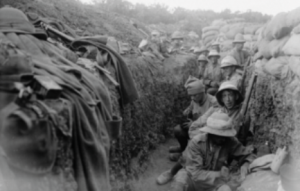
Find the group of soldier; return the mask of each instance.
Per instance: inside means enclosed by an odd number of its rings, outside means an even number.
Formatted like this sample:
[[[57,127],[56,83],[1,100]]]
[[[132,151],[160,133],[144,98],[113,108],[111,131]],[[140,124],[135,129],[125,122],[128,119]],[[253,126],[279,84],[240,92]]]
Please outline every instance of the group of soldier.
[[[248,166],[255,158],[254,150],[250,140],[252,135],[251,131],[249,130],[250,118],[243,116],[241,111],[244,98],[242,94],[243,86],[242,78],[246,63],[250,55],[242,49],[245,42],[241,34],[237,34],[233,42],[233,49],[225,55],[221,56],[220,45],[216,41],[208,48],[204,46],[194,48],[193,53],[198,59],[199,74],[196,77],[190,76],[185,85],[187,92],[191,99],[190,105],[183,111],[186,121],[174,128],[174,134],[180,145],[169,147],[169,159],[176,162],[172,169],[162,173],[157,179],[157,183],[161,185],[175,179],[172,190],[181,191],[187,190],[192,191],[229,191],[237,189],[231,186],[232,176],[232,172],[237,172],[240,181],[244,180],[248,172]],[[189,51],[183,46],[184,38],[177,30],[171,37],[171,48],[167,48],[163,47],[159,37],[159,31],[152,32],[151,41],[156,45],[155,49],[161,54],[161,58],[167,57],[173,54],[184,54]]]

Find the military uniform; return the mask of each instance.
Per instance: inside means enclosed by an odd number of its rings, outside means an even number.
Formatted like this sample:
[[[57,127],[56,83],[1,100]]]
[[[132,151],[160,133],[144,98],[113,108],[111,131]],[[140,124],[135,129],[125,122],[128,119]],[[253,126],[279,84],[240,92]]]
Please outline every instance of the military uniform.
[[[246,156],[245,160],[239,162],[252,162],[255,157],[252,153],[252,150],[245,147],[234,137],[229,138],[229,139],[224,145],[220,146],[213,146],[211,142],[208,138],[207,134],[199,134],[190,141],[188,146],[183,155],[183,160],[182,164],[193,184],[195,191],[215,191],[223,185],[227,184],[227,181],[226,181],[220,177],[219,172],[224,164],[228,164],[229,160],[230,159],[234,158],[238,159],[242,156]]]

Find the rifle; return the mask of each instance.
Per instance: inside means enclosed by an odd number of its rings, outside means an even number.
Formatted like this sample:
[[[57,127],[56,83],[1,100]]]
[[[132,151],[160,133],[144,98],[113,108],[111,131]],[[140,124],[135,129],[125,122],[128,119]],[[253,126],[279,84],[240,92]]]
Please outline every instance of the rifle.
[[[73,42],[75,39],[72,37],[54,28],[50,25],[43,22],[40,23],[43,28],[47,31],[51,32],[58,36],[65,41],[69,43]]]
[[[250,55],[249,58],[247,60],[246,65],[245,63],[243,74],[242,73],[241,86],[244,87],[245,87],[245,83],[244,85],[246,76],[246,71],[251,63],[252,62],[252,58]],[[245,92],[245,89],[243,88],[241,93],[242,93],[243,96]]]
[[[254,84],[255,84],[257,77],[257,75],[255,71],[254,70],[250,80],[249,85],[248,85],[245,97],[241,110],[241,112],[240,112],[242,116],[245,116],[247,112],[250,99]]]

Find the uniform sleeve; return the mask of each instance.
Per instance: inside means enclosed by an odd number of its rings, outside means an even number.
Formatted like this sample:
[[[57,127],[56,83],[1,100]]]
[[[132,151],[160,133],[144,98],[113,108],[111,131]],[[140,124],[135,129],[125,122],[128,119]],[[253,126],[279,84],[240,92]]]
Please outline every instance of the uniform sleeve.
[[[208,188],[212,186],[217,185],[222,180],[218,177],[220,177],[220,173],[216,171],[212,171],[204,170],[203,159],[204,155],[200,145],[199,144],[197,140],[198,136],[197,136],[190,141],[186,151],[186,165],[185,167],[188,172],[191,176],[192,180],[196,183],[196,185],[200,184],[202,188]]]
[[[187,116],[192,112],[193,108],[193,103],[191,102],[189,106],[183,111],[183,115],[186,116]]]

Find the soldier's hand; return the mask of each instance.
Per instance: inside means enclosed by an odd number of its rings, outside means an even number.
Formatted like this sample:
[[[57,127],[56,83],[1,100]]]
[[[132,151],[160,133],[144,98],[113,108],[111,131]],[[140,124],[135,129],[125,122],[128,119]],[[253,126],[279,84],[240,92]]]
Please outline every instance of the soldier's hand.
[[[229,174],[229,169],[227,167],[223,166],[221,169],[220,174],[222,179],[226,181],[228,181],[230,177]]]
[[[183,127],[189,129],[190,126],[192,125],[193,121],[188,121],[190,122],[185,122],[183,125]]]
[[[242,181],[246,179],[246,174],[247,176],[248,172],[249,163],[244,163],[246,164],[242,165],[240,170],[241,178]]]

